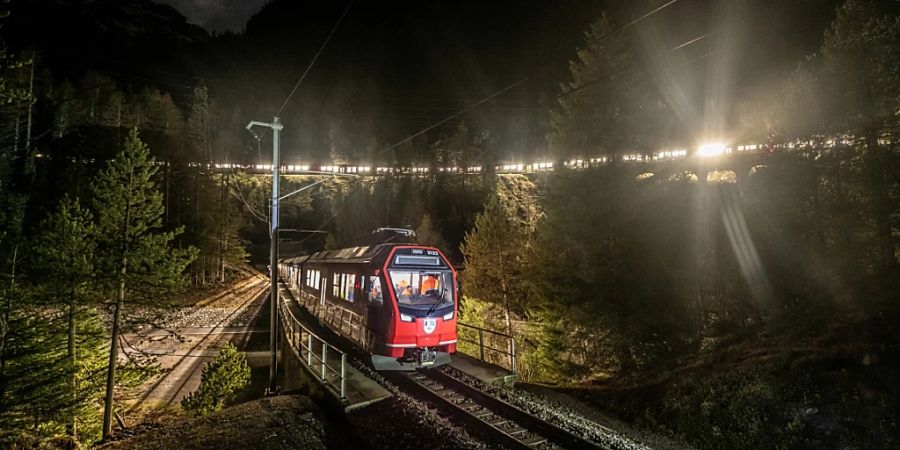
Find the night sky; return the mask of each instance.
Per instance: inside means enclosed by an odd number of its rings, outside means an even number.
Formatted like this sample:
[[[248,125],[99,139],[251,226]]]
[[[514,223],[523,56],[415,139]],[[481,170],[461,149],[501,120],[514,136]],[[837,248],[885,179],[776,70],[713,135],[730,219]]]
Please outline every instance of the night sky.
[[[222,32],[226,31],[239,32],[243,29],[248,19],[260,9],[269,0],[159,0],[159,3],[168,4],[174,7],[184,15],[190,22],[201,26],[211,32]]]

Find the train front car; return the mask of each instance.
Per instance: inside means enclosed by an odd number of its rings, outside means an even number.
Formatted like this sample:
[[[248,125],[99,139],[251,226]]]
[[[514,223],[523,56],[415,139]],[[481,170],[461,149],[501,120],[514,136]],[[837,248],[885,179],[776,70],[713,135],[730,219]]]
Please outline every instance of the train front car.
[[[392,312],[385,330],[383,355],[373,354],[372,361],[377,370],[405,370],[442,365],[450,362],[450,356],[456,350],[458,305],[456,272],[444,256],[437,249],[418,246],[395,246],[386,256],[381,266],[380,275],[372,285],[374,291],[382,288],[376,284],[383,284],[383,289],[389,299]]]

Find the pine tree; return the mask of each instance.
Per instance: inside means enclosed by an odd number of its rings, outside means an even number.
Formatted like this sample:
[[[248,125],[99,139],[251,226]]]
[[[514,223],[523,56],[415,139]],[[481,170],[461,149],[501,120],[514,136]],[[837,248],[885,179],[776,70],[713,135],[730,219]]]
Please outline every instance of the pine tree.
[[[112,326],[103,426],[103,438],[110,437],[119,332],[123,308],[127,299],[141,301],[156,301],[167,293],[185,285],[184,269],[197,255],[193,246],[186,249],[172,249],[169,244],[183,229],[167,232],[161,230],[163,211],[162,196],[155,188],[153,178],[158,168],[144,143],[140,140],[137,130],[133,129],[126,140],[125,147],[94,180],[91,186],[97,218],[98,260],[102,265],[105,281],[117,291]]]
[[[626,151],[651,151],[657,148],[660,132],[669,120],[665,114],[665,107],[647,74],[638,65],[639,61],[628,34],[617,31],[614,21],[604,13],[585,34],[586,45],[577,52],[578,59],[570,63],[572,81],[562,85],[563,92],[575,89],[580,90],[560,98],[558,107],[551,113],[551,132],[547,135],[551,150],[559,160],[577,156],[591,156],[601,153],[613,157],[622,155]]]
[[[823,92],[827,92],[832,103],[826,106],[830,114],[826,120],[830,134],[853,134],[864,150],[864,166],[872,198],[870,207],[877,239],[877,246],[880,257],[879,266],[892,277],[897,267],[896,243],[892,233],[892,215],[896,214],[898,202],[890,197],[890,191],[899,187],[894,172],[898,165],[896,138],[892,148],[883,137],[895,133],[899,122],[897,113],[900,109],[900,48],[900,17],[895,8],[885,8],[872,1],[860,0],[848,0],[838,10],[838,14],[825,36],[825,42],[822,49],[823,63],[821,78]]]
[[[66,310],[67,322],[67,354],[71,367],[71,397],[78,400],[76,343],[77,322],[87,301],[93,299],[96,288],[93,283],[95,275],[93,261],[95,250],[94,234],[92,218],[89,212],[81,207],[77,200],[65,196],[61,202],[56,212],[46,220],[33,248],[37,269],[41,273],[40,280],[43,290],[49,294],[48,298],[57,299]],[[69,431],[72,436],[77,436],[77,426],[73,417]]]
[[[447,252],[447,243],[440,232],[433,223],[429,214],[424,213],[416,228],[416,237],[418,242],[424,245],[430,245],[438,248],[446,254]]]
[[[42,439],[65,431],[74,444],[80,437],[90,440],[96,439],[99,429],[95,399],[101,395],[102,384],[94,375],[104,359],[102,348],[104,337],[102,324],[95,308],[88,306],[95,299],[94,274],[94,234],[90,214],[75,200],[64,197],[55,213],[43,222],[31,248],[31,278],[38,283],[21,291],[11,313],[13,328],[9,357],[9,367],[3,378],[7,387],[0,427],[5,430],[27,430],[31,437]]]
[[[529,235],[533,229],[536,213],[532,211],[531,217],[523,217],[518,214],[529,210],[522,197],[510,195],[511,190],[501,185],[487,200],[483,210],[476,218],[473,230],[465,234],[465,242],[461,247],[466,269],[463,273],[461,282],[467,296],[498,304],[504,311],[507,333],[512,333],[512,315],[522,316],[525,296],[523,285],[525,274],[525,256],[530,245]]]
[[[201,380],[199,388],[182,400],[181,404],[184,409],[199,415],[206,415],[220,410],[223,406],[232,401],[237,393],[248,385],[250,380],[250,370],[244,354],[238,352],[236,347],[232,343],[227,343],[212,362],[204,364],[201,374]]]
[[[0,151],[0,272],[2,276],[0,315],[0,410],[6,400],[6,374],[9,336],[15,331],[10,316],[20,295],[17,277],[17,268],[23,257],[22,245],[23,241],[23,224],[30,191],[29,167],[33,167],[33,153],[19,139],[25,132],[22,117],[27,108],[34,101],[27,85],[23,84],[20,71],[34,62],[7,53],[5,48],[0,48],[0,105],[5,106],[0,113],[0,132],[13,137],[13,144],[4,146]]]

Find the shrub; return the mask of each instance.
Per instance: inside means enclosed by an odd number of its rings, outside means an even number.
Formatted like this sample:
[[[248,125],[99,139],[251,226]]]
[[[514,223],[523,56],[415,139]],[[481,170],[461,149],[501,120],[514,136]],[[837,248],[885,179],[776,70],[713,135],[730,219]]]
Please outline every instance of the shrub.
[[[227,343],[212,362],[206,363],[202,369],[200,387],[181,401],[181,405],[184,409],[198,415],[206,415],[220,410],[227,403],[233,400],[235,394],[246,387],[250,380],[250,369],[247,363],[245,355],[239,353],[234,345]]]

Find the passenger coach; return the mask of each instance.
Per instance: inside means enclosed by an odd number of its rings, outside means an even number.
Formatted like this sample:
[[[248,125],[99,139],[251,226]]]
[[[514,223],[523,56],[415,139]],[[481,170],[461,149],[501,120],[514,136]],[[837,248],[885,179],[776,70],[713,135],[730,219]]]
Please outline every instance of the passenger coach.
[[[313,255],[281,260],[281,277],[300,294],[300,301],[319,318],[340,316],[340,320],[324,320],[327,324],[371,354],[375,368],[381,370],[411,369],[446,364],[456,349],[458,304],[456,272],[442,253],[436,248],[412,244],[380,244],[319,252]]]

